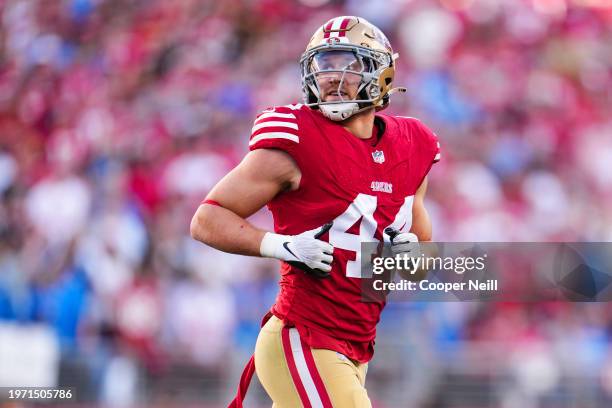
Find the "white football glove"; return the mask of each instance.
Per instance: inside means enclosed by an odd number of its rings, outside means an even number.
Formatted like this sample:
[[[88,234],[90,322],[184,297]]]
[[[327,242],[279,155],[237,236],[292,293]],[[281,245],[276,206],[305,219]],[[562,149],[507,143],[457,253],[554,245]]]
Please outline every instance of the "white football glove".
[[[332,268],[331,264],[333,260],[333,246],[326,242],[318,239],[332,227],[332,223],[327,223],[322,228],[307,231],[297,235],[284,235],[267,232],[264,236],[260,245],[260,256],[279,259],[287,262],[318,278],[325,278],[329,276]]]
[[[409,269],[405,270],[398,270],[398,272],[403,278],[412,280],[413,276],[416,272],[414,265],[411,261],[412,257],[416,257],[420,256],[420,248],[418,238],[415,234],[408,232],[401,232],[395,228],[387,227],[384,232],[390,237],[391,243],[391,251],[394,257],[398,255],[410,257],[409,265]]]
[[[413,256],[418,256],[420,248],[418,238],[415,234],[408,232],[400,232],[399,230],[389,227],[385,229],[385,233],[390,236],[391,242],[391,250],[394,255],[407,253]]]

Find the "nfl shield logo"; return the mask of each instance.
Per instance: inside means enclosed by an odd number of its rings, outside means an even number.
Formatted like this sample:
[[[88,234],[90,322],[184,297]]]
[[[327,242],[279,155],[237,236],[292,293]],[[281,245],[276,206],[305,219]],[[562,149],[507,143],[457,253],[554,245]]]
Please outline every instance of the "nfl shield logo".
[[[372,152],[372,155],[374,162],[381,164],[382,163],[385,161],[384,152],[382,151],[377,151],[379,150]]]

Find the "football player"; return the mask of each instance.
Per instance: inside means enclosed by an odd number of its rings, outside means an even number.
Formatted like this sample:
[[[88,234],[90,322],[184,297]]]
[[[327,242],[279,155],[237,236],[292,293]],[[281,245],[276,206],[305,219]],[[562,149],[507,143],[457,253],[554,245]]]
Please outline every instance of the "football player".
[[[415,118],[392,116],[377,113],[388,106],[393,87],[396,57],[386,37],[379,29],[360,17],[344,16],[329,20],[315,32],[301,58],[304,104],[267,108],[255,119],[249,144],[250,151],[239,165],[218,183],[199,207],[191,223],[192,237],[219,250],[237,254],[275,258],[281,260],[280,292],[259,334],[254,355],[243,374],[237,396],[230,406],[240,407],[254,369],[276,408],[315,407],[371,407],[364,385],[368,361],[372,358],[376,327],[385,301],[361,302],[360,246],[362,242],[389,242],[401,252],[415,247],[406,243],[431,240],[431,224],[423,203],[427,186],[426,175],[440,156],[436,135]],[[274,217],[274,232],[264,231],[253,226],[245,219],[267,204]]]

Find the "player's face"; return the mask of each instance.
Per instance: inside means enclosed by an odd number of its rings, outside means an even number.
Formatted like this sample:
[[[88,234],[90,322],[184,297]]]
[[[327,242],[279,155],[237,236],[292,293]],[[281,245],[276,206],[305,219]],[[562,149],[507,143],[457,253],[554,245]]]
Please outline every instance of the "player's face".
[[[357,97],[358,89],[362,79],[362,73],[364,69],[363,63],[351,51],[329,51],[315,55],[311,64],[311,70],[315,73],[315,77],[319,86],[322,101],[329,102],[334,101],[353,100]],[[327,72],[318,72],[320,71],[329,71]]]

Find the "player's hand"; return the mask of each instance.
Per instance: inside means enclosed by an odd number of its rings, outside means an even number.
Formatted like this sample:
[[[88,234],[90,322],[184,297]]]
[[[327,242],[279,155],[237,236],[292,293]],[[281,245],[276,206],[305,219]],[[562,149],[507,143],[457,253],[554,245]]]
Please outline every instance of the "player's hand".
[[[410,259],[421,256],[421,249],[419,245],[418,238],[415,234],[407,232],[403,233],[396,229],[392,228],[386,228],[384,232],[391,238],[391,251],[394,256],[401,255],[410,257]],[[417,270],[411,260],[409,263],[410,267],[407,269],[398,269],[397,272],[402,278],[411,281],[420,281],[426,278],[427,272],[425,268],[421,267]]]
[[[260,250],[262,256],[276,258],[287,262],[318,278],[326,278],[330,275],[333,258],[333,246],[326,242],[318,239],[332,227],[332,223],[329,223],[318,229],[307,231],[298,235],[283,235],[271,233],[266,233],[261,243]]]
[[[418,238],[415,234],[408,232],[401,232],[394,228],[388,227],[383,231],[390,237],[391,243],[391,250],[393,255],[402,254],[406,254],[414,256],[418,256],[420,248]]]

